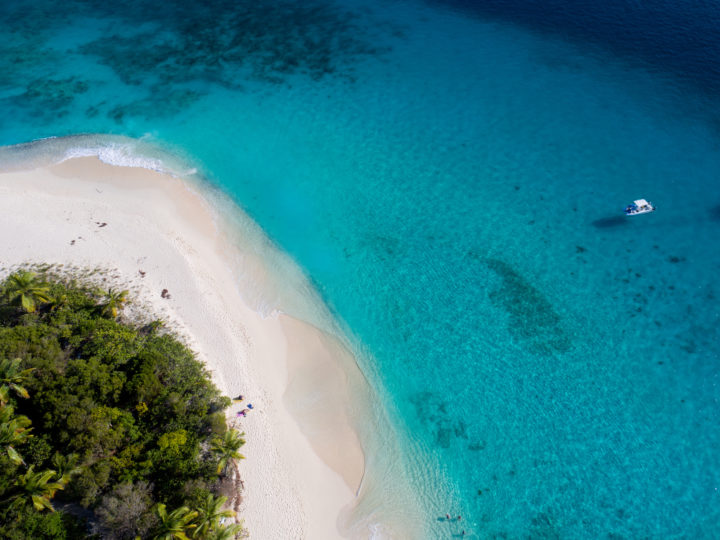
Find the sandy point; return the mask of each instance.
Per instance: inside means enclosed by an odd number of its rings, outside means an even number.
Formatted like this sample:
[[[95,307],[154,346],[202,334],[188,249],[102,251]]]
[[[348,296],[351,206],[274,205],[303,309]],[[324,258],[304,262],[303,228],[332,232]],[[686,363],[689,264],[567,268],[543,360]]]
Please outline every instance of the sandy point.
[[[328,539],[344,536],[343,517],[356,501],[366,465],[359,438],[350,418],[351,389],[364,381],[347,350],[338,340],[312,325],[276,311],[264,316],[246,302],[248,274],[265,283],[263,264],[256,254],[244,252],[232,241],[223,217],[194,184],[149,170],[108,165],[93,157],[73,159],[41,169],[0,173],[0,267],[4,276],[17,265],[28,263],[51,263],[61,268],[105,268],[110,279],[130,289],[138,308],[166,320],[203,359],[220,389],[232,398],[242,393],[244,400],[229,411],[230,420],[246,433],[245,459],[239,465],[244,487],[241,514],[252,537]],[[250,402],[253,406],[245,417],[235,415]]]

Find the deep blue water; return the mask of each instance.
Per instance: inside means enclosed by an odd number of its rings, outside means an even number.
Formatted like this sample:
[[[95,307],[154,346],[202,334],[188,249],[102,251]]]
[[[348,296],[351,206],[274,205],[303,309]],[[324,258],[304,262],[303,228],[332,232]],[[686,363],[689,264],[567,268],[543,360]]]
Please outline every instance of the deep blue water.
[[[400,457],[427,512],[428,537],[452,537],[462,526],[436,521],[447,512],[461,513],[470,538],[714,538],[720,526],[719,320],[720,144],[720,22],[716,3],[515,1],[291,2],[257,3],[227,0],[201,3],[157,2],[4,2],[0,7],[0,144],[13,144],[43,137],[90,132],[136,136],[186,156],[254,218],[270,237],[299,263],[356,343],[361,367],[378,388],[406,453]],[[621,207],[641,196],[658,205],[655,214],[625,218]],[[393,482],[377,478],[373,502],[380,507],[393,497]]]
[[[670,72],[695,85],[698,91],[716,93],[720,88],[720,65],[718,58],[720,47],[720,11],[716,2],[710,1],[676,2],[665,0],[646,2],[639,0],[611,0],[604,2],[600,8],[593,2],[585,0],[570,2],[563,0],[525,0],[521,2],[510,2],[503,0],[427,0],[432,3],[453,8],[482,20],[495,19],[505,21],[552,36],[565,37],[583,45],[594,44],[628,60],[637,60],[637,65],[663,72]]]

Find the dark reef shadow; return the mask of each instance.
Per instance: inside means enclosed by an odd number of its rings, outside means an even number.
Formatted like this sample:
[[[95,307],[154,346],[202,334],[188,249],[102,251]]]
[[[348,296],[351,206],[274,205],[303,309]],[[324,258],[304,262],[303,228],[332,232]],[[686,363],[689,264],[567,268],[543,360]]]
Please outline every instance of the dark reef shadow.
[[[120,124],[126,123],[129,117],[151,120],[177,116],[209,93],[208,85],[219,86],[232,91],[245,92],[269,85],[291,86],[299,77],[312,81],[333,80],[353,85],[361,72],[357,69],[370,59],[381,59],[393,48],[387,37],[396,35],[403,27],[365,11],[322,0],[256,2],[252,0],[210,0],[201,3],[182,0],[167,0],[161,9],[145,0],[129,0],[121,5],[94,0],[64,2],[57,10],[45,10],[45,0],[31,10],[15,2],[0,2],[0,27],[12,29],[12,37],[0,45],[0,107],[47,123],[69,114],[81,103],[86,117],[93,118],[103,115]],[[82,73],[64,78],[57,76],[55,66],[66,54],[46,46],[59,25],[77,16],[82,17],[90,6],[95,19],[109,25],[108,30],[80,42],[67,51],[110,69],[124,85],[135,87],[135,91],[119,94],[108,103],[92,99],[95,82]],[[14,90],[23,86],[26,91],[21,94]],[[76,96],[89,94],[77,103]]]
[[[593,221],[592,225],[597,228],[613,228],[627,225],[628,221],[625,216],[612,216],[598,219]]]
[[[489,291],[489,297],[492,303],[504,309],[509,315],[509,330],[512,335],[522,340],[528,349],[534,353],[543,355],[564,353],[573,349],[571,337],[564,331],[561,317],[541,291],[532,284],[507,262],[497,259],[488,258],[484,261],[490,270],[496,273],[501,280],[501,284],[497,289]]]

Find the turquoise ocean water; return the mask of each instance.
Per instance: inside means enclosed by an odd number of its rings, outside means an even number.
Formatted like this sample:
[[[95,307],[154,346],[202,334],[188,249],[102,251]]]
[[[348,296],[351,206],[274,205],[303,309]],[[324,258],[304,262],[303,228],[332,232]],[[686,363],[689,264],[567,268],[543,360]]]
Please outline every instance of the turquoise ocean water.
[[[85,133],[129,136],[178,155],[235,200],[305,272],[354,343],[362,369],[376,388],[403,450],[398,457],[426,510],[428,537],[449,538],[465,529],[471,538],[714,538],[720,529],[719,398],[720,139],[718,11],[707,3],[678,6],[615,0],[603,6],[580,2],[356,1],[269,2],[215,1],[204,3],[128,1],[114,7],[102,2],[72,0],[62,3],[5,1],[0,8],[0,145]],[[358,521],[382,520],[383,501],[393,497],[391,478],[374,478],[374,495],[360,508]],[[145,155],[121,153],[117,139],[98,137],[106,160],[149,164]],[[642,196],[659,207],[655,214],[625,218],[621,208]],[[463,515],[462,524],[440,520],[446,512]],[[72,149],[79,154],[88,150],[85,138]]]

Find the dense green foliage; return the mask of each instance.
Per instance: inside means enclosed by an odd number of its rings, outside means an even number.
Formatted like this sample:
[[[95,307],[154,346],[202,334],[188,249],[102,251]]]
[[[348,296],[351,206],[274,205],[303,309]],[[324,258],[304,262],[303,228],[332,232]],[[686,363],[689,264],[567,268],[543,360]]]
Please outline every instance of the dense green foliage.
[[[127,291],[100,290],[65,279],[23,271],[10,275],[0,286],[0,538],[83,538],[94,534],[104,538],[232,538],[241,533],[240,527],[220,525],[222,519],[235,514],[221,508],[227,499],[218,496],[219,482],[232,459],[241,459],[242,434],[227,430],[224,410],[231,402],[214,387],[206,370],[193,353],[173,336],[159,331],[161,324],[136,325],[116,318],[127,299]]]

